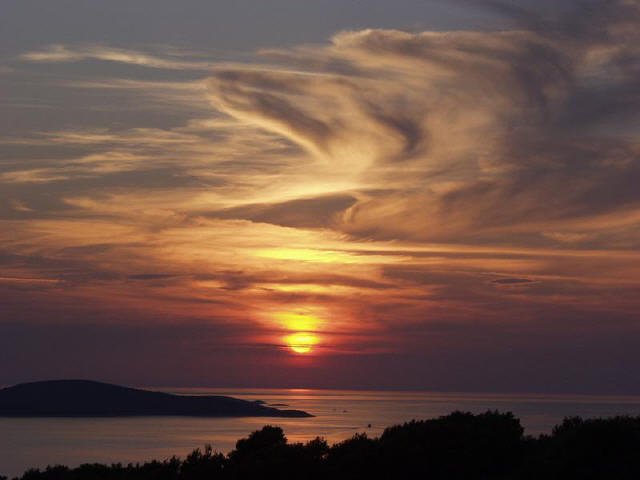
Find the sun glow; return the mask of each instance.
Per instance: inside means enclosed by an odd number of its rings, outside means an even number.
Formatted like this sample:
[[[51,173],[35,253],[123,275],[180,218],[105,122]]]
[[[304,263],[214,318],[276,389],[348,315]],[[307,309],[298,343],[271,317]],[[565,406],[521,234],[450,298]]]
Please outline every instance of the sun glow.
[[[319,317],[312,312],[302,311],[300,312],[277,312],[274,316],[279,323],[285,328],[290,331],[298,332],[315,330],[319,328],[321,322]]]
[[[270,248],[255,251],[255,256],[277,260],[284,260],[300,262],[319,263],[349,264],[352,263],[361,263],[361,259],[356,256],[349,253],[332,250],[315,249],[305,248]]]
[[[287,346],[294,352],[300,354],[307,354],[311,352],[313,348],[318,342],[318,337],[313,334],[305,332],[299,332],[286,336],[284,340]]]

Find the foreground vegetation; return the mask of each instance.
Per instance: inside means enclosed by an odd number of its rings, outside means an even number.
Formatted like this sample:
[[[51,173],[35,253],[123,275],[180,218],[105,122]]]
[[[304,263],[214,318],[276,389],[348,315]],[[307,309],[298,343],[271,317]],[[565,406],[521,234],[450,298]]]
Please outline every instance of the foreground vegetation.
[[[267,426],[238,441],[234,450],[227,455],[212,451],[210,447],[192,452],[185,460],[175,458],[141,464],[113,465],[88,464],[72,469],[62,466],[49,467],[44,470],[28,470],[20,480],[120,480],[129,479],[152,480],[259,479],[349,479],[372,478],[397,479],[423,478],[428,479],[636,479],[640,478],[640,417],[622,417],[588,420],[570,418],[554,428],[551,434],[535,438],[524,436],[520,421],[509,413],[488,412],[478,415],[456,412],[447,416],[425,421],[415,421],[387,428],[379,438],[369,438],[361,433],[331,447],[320,437],[307,443],[288,443],[280,427]]]

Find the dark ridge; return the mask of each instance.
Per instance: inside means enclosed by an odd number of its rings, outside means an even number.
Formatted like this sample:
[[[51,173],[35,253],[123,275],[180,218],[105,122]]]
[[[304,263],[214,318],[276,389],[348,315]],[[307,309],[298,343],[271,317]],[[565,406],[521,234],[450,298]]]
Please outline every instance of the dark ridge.
[[[56,380],[20,384],[0,390],[0,417],[107,417],[130,416],[188,416],[221,417],[310,417],[313,416],[301,410],[282,410],[266,406],[258,402],[243,400],[225,396],[197,396],[179,395],[138,389],[94,381],[80,380]]]
[[[290,480],[417,479],[440,480],[638,480],[640,476],[640,417],[620,417],[600,419],[567,418],[549,434],[535,438],[524,435],[520,421],[511,414],[490,411],[482,414],[455,412],[447,416],[423,421],[413,421],[387,428],[381,436],[372,438],[360,433],[344,441],[331,446],[323,439],[317,438],[306,443],[289,443],[282,429],[276,426],[267,426],[238,441],[235,448],[226,455],[207,446],[204,450],[195,450],[184,459],[175,457],[162,461],[155,460],[140,464],[85,464],[77,467],[51,466],[42,470],[30,469],[19,480],[241,480],[269,479]]]

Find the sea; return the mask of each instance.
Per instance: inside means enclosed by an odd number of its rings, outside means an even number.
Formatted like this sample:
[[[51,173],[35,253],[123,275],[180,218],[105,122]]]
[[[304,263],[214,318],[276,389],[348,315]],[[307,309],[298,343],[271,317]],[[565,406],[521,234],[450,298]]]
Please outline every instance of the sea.
[[[331,444],[346,439],[359,432],[374,437],[380,435],[385,427],[416,419],[434,418],[457,410],[478,413],[490,410],[513,413],[520,419],[526,434],[535,435],[552,432],[552,427],[571,415],[587,418],[623,415],[640,416],[640,397],[622,396],[551,395],[525,394],[485,394],[294,389],[202,389],[161,389],[180,394],[207,395],[226,395],[249,400],[263,400],[266,404],[282,408],[303,410],[315,415],[311,418],[208,418],[174,417],[76,418],[0,418],[0,474],[10,478],[20,475],[28,469],[60,464],[74,466],[84,463],[133,463],[176,456],[183,457],[195,449],[210,444],[216,450],[225,453],[233,449],[237,440],[267,424],[281,426],[290,442],[302,442],[321,436]]]

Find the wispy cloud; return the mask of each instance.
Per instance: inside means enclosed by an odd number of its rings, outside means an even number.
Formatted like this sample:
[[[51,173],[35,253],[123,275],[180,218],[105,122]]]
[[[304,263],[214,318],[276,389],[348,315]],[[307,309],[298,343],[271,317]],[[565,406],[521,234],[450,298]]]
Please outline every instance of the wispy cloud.
[[[637,5],[611,1],[599,9],[572,12],[572,18],[537,19],[534,29],[520,31],[417,33],[383,30],[344,32],[334,37],[331,45],[265,52],[280,62],[294,62],[297,71],[273,68],[259,71],[240,68],[217,70],[210,83],[214,105],[234,116],[289,138],[342,174],[375,191],[361,196],[357,204],[345,209],[342,230],[355,235],[392,239],[452,240],[462,235],[472,241],[518,241],[541,242],[540,228],[562,233],[543,236],[548,240],[590,240],[593,232],[561,232],[575,220],[640,209],[638,192],[640,139],[633,136],[618,137],[610,129],[616,122],[637,119],[640,84],[634,66],[640,56]]]
[[[278,319],[285,312],[319,316],[316,329],[331,355],[397,351],[419,356],[433,347],[462,356],[481,345],[508,344],[522,332],[540,334],[539,347],[550,338],[569,338],[577,327],[591,337],[637,334],[640,242],[640,79],[640,8],[636,2],[600,2],[549,17],[501,8],[516,24],[511,30],[424,32],[372,29],[338,32],[327,43],[261,51],[259,61],[244,63],[213,62],[196,55],[164,49],[146,52],[99,46],[56,45],[22,55],[22,62],[80,62],[91,60],[150,67],[134,77],[97,75],[90,67],[78,76],[44,78],[67,95],[81,94],[112,110],[75,110],[52,128],[34,127],[26,134],[3,133],[0,169],[0,293],[12,291],[8,314],[37,320],[29,305],[49,305],[52,315],[74,325],[92,317],[116,324],[210,324],[234,333],[233,345],[281,347],[287,330]]]
[[[64,63],[79,62],[87,60],[94,60],[121,63],[157,69],[182,70],[194,70],[199,71],[209,69],[212,64],[201,60],[200,61],[186,60],[184,56],[172,51],[164,55],[155,55],[136,50],[115,48],[101,45],[71,46],[60,44],[52,44],[40,50],[31,51],[20,55],[20,59],[27,62],[46,63]]]

